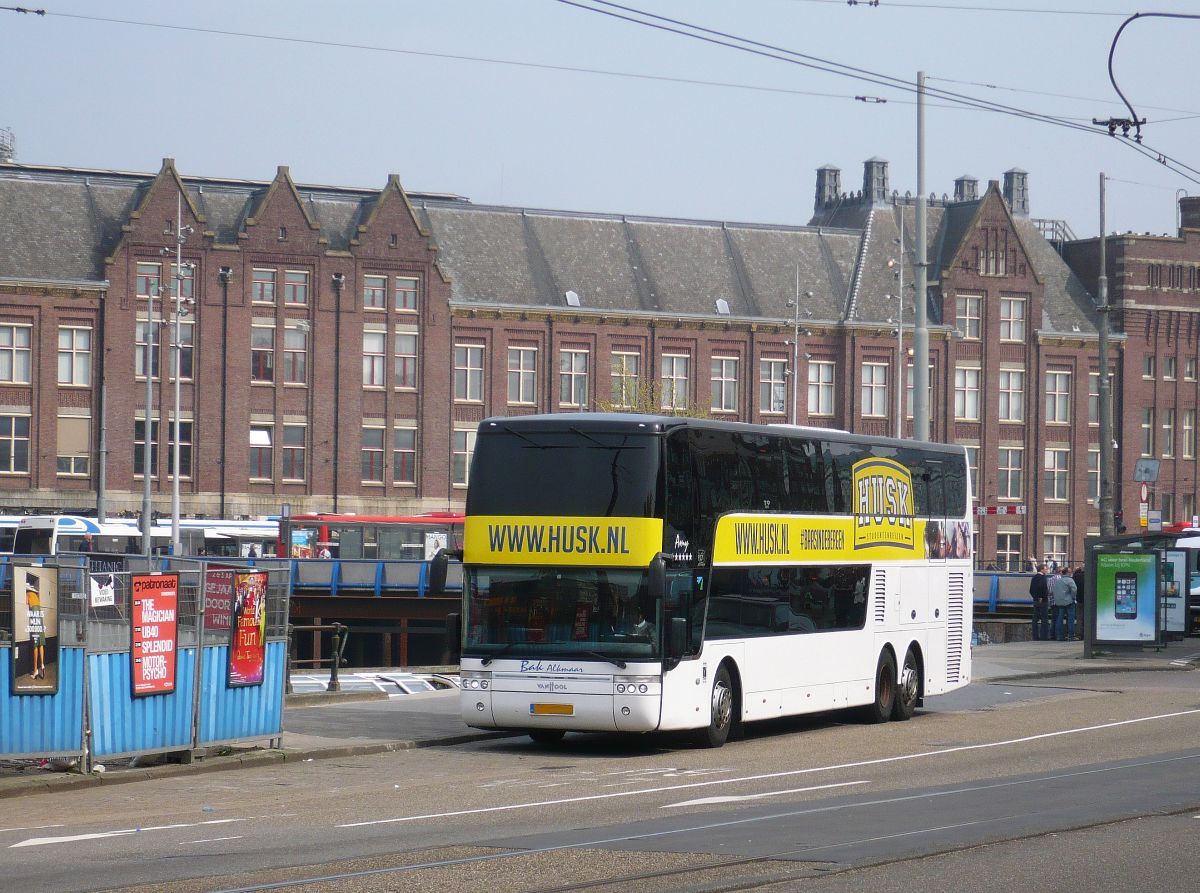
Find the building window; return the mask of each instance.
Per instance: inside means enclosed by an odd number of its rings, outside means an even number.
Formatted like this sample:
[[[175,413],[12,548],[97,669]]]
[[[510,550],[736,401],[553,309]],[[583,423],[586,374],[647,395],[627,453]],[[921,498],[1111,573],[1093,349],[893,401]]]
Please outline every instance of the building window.
[[[466,486],[468,482],[470,463],[475,443],[476,430],[455,430],[452,432],[451,483],[455,486]]]
[[[1166,525],[1174,522],[1174,494],[1164,492],[1160,494],[1160,517],[1162,524]]]
[[[560,350],[560,394],[559,401],[562,406],[581,408],[587,405],[588,381],[588,352],[584,350]]]
[[[1156,375],[1156,357],[1153,355],[1147,355],[1143,357],[1143,366],[1142,377],[1146,379],[1153,379]]]
[[[157,263],[139,262],[136,266],[136,282],[135,287],[137,297],[159,296],[161,285],[161,265]]]
[[[1196,515],[1196,498],[1194,493],[1181,494],[1181,520],[1196,527],[1199,520]]]
[[[361,480],[365,483],[382,483],[384,479],[385,452],[384,445],[384,429],[377,427],[362,427],[361,466]]]
[[[417,385],[417,334],[410,332],[396,332],[395,337],[395,387],[402,389],[415,389]]]
[[[394,281],[395,295],[395,307],[397,311],[414,312],[418,309],[418,298],[419,280],[414,277],[396,277]]]
[[[251,327],[251,348],[252,352],[251,373],[251,380],[255,382],[274,382],[274,337],[275,331],[273,326],[260,326],[256,325]]]
[[[1196,409],[1187,409],[1183,411],[1182,426],[1182,458],[1191,459],[1196,457]]]
[[[956,420],[978,421],[980,417],[980,386],[981,370],[977,367],[960,367],[955,368],[955,416]]]
[[[970,492],[973,499],[978,495],[979,463],[980,448],[977,446],[965,446],[970,478]]]
[[[307,352],[308,330],[297,325],[287,325],[284,332],[283,367],[283,381],[287,384],[307,384]]]
[[[1153,456],[1154,452],[1155,420],[1155,409],[1152,407],[1144,407],[1142,411],[1141,430],[1141,456]]]
[[[999,381],[999,417],[1001,421],[1020,422],[1024,420],[1023,400],[1024,396],[1024,372],[1019,370],[1001,370]]]
[[[1022,495],[1023,478],[1023,449],[1018,447],[1001,447],[998,452],[999,465],[997,483],[997,498],[1002,499],[1020,499]]]
[[[384,387],[386,383],[385,376],[386,350],[386,333],[381,331],[364,331],[362,343],[363,347],[362,367],[364,387]]]
[[[1002,297],[1000,301],[1000,337],[1002,341],[1024,341],[1026,336],[1025,320],[1026,316],[1026,302],[1025,298]]]
[[[888,364],[880,363],[863,363],[861,371],[861,409],[863,417],[882,417],[887,415],[888,399],[888,385],[887,380]]]
[[[1089,448],[1087,458],[1088,465],[1087,474],[1088,500],[1098,505],[1100,494],[1100,450]]]
[[[760,361],[760,411],[765,414],[782,414],[786,412],[787,389],[787,361],[782,359],[765,359]]]
[[[809,416],[832,416],[834,412],[834,363],[830,361],[809,361],[807,374],[808,382],[808,393],[807,408]]]
[[[1064,533],[1045,533],[1043,539],[1045,560],[1049,565],[1064,569],[1068,568],[1068,536]]]
[[[690,391],[689,383],[690,365],[690,355],[664,354],[661,360],[662,384],[661,407],[665,409],[683,409],[687,407]]]
[[[737,403],[738,359],[731,357],[712,357],[711,362],[711,410],[719,412],[737,412]]]
[[[31,343],[32,337],[32,326],[4,324],[0,326],[0,382],[19,384],[27,384],[31,383],[32,353]]]
[[[282,431],[281,456],[281,472],[283,480],[296,481],[304,481],[306,476],[306,427],[302,425],[284,425]]]
[[[144,476],[145,426],[145,420],[134,420],[134,448],[133,465],[135,478]],[[150,445],[151,467],[151,477],[155,479],[158,475],[158,433],[159,424],[157,420],[153,420],[150,427],[151,439]]]
[[[180,321],[178,329],[179,343],[173,346],[172,353],[175,367],[174,372],[181,379],[190,380],[193,376],[194,340],[194,323]]]
[[[914,366],[909,362],[906,366],[906,416],[909,420],[914,417],[913,401],[914,397]],[[928,368],[927,380],[928,384],[927,393],[927,405],[931,414],[935,406],[934,398],[935,392],[934,387],[936,382],[935,367],[931,362]]]
[[[980,275],[989,276],[1007,276],[1008,245],[1008,231],[996,228],[983,228],[979,231],[983,239],[983,244],[981,248],[977,248],[977,270]]]
[[[537,396],[536,376],[537,362],[537,349],[530,347],[509,348],[507,376],[508,403],[515,405],[535,405]]]
[[[971,295],[958,295],[956,299],[957,308],[956,315],[956,327],[961,336],[966,339],[978,340],[981,336],[981,317],[982,297]]]
[[[407,484],[411,485],[416,483],[416,428],[395,428],[393,434],[393,481],[398,484]]]
[[[89,386],[91,382],[90,368],[91,352],[91,338],[92,330],[88,328],[58,327],[58,384],[63,385]]]
[[[249,432],[249,465],[248,470],[250,479],[265,480],[271,480],[273,476],[273,426],[255,426],[251,425]]]
[[[612,391],[611,396],[612,402],[616,407],[625,408],[633,407],[637,400],[638,383],[640,374],[640,354],[635,352],[613,352],[611,363],[611,383]]]
[[[1185,380],[1194,381],[1197,379],[1197,360],[1194,358],[1190,358],[1185,361]]]
[[[483,347],[471,345],[456,345],[454,349],[454,400],[459,401],[478,402],[482,401],[483,365]]]
[[[1045,422],[1050,423],[1070,423],[1070,386],[1071,372],[1046,372],[1046,401]]]
[[[286,270],[284,280],[284,299],[286,304],[303,305],[308,305],[309,273],[305,271]]]
[[[25,474],[29,472],[30,445],[30,416],[0,415],[0,473],[18,473]]]
[[[193,422],[180,420],[179,425],[179,468],[178,473],[181,478],[190,478],[192,474],[192,440]],[[169,472],[174,474],[174,423],[168,426],[168,454],[166,459]]]
[[[88,476],[90,469],[90,419],[86,417],[70,416],[59,416],[57,432],[57,474],[64,476]]]
[[[1177,376],[1177,358],[1173,356],[1164,357],[1164,379],[1169,380],[1175,380]]]
[[[138,321],[135,326],[135,375],[140,378],[144,378],[146,374],[147,340],[150,329],[149,324],[145,321]],[[156,325],[155,338],[152,357],[152,374],[154,378],[158,378],[160,369],[159,362],[161,355],[161,341],[159,337],[162,328]],[[0,338],[4,329],[0,326]]]
[[[171,264],[170,274],[178,289],[177,295],[185,299],[190,299],[194,297],[195,272],[195,264],[184,262],[182,272],[178,273],[179,268],[175,264]]]
[[[1175,422],[1176,412],[1174,408],[1165,408],[1163,415],[1162,436],[1163,440],[1162,447],[1162,455],[1167,458],[1173,458],[1175,455]]]
[[[1099,383],[1100,377],[1098,373],[1088,373],[1088,420],[1089,424],[1098,424],[1099,420],[1100,397],[1099,392]]]
[[[1024,570],[1025,560],[1022,556],[1022,535],[1018,533],[998,533],[996,555],[998,568],[1004,571],[1017,572]]]
[[[1044,453],[1044,485],[1043,496],[1047,501],[1065,501],[1068,497],[1068,464],[1069,450],[1059,448],[1047,448]]]
[[[264,269],[254,268],[252,272],[251,293],[252,301],[256,303],[275,303],[276,270],[272,269]]]
[[[363,286],[363,307],[367,309],[386,309],[386,287],[387,277],[379,275],[365,275]]]

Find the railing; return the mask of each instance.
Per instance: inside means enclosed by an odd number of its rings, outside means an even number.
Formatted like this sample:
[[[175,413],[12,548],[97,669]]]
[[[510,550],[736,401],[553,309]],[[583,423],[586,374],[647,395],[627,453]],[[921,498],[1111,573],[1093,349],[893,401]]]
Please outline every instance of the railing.
[[[293,694],[292,673],[294,666],[305,666],[320,667],[328,664],[330,668],[330,679],[326,690],[333,692],[340,691],[339,668],[346,664],[344,653],[348,639],[349,629],[346,625],[339,623],[318,625],[288,625],[287,675],[286,694]],[[332,630],[330,657],[299,660],[295,658],[294,632],[324,632]]]
[[[361,595],[365,590],[377,598],[385,594],[413,593],[418,597],[444,594],[432,592],[430,588],[430,567],[433,562],[404,559],[284,559],[260,558],[245,560],[249,564],[260,567],[290,567],[293,590],[326,590],[334,597],[346,590]],[[462,563],[451,561],[447,569],[445,594],[458,595],[462,590]]]

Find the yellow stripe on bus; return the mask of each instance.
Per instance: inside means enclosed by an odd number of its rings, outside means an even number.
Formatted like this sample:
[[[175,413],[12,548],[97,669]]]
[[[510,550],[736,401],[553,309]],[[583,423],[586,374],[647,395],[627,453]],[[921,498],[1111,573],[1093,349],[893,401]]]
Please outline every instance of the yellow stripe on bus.
[[[646,566],[662,548],[663,520],[654,518],[468,516],[465,520],[464,543],[464,562],[470,564],[593,566],[624,567]]]
[[[714,549],[714,564],[738,565],[756,563],[777,563],[791,561],[874,561],[925,558],[925,520],[905,519],[911,526],[906,535],[896,536],[896,530],[890,526],[865,531],[855,518],[799,517],[756,514],[729,514],[718,520]]]

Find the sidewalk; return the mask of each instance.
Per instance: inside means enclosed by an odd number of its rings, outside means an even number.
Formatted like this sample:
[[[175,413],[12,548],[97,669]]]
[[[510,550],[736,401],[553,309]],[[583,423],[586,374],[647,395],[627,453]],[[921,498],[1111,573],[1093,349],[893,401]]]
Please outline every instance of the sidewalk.
[[[281,749],[270,749],[266,740],[252,744],[214,748],[195,754],[192,763],[130,766],[123,759],[88,777],[69,771],[48,771],[29,761],[0,761],[0,799],[82,786],[95,786],[198,773],[387,752],[434,746],[451,746],[477,740],[509,736],[513,733],[484,731],[468,728],[459,717],[459,692],[449,691],[390,698],[380,693],[353,692],[292,695],[286,705]],[[1082,673],[1189,670],[1200,667],[1200,639],[1190,638],[1155,649],[1107,651],[1085,659],[1083,642],[1026,641],[972,647],[973,682],[982,683],[1065,676]]]

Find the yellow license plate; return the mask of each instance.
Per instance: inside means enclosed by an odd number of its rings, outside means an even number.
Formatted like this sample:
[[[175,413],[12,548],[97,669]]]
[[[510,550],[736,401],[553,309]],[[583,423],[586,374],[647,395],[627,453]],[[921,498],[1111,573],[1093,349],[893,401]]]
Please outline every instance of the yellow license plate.
[[[531,715],[573,716],[573,705],[569,704],[533,703],[529,707]]]

